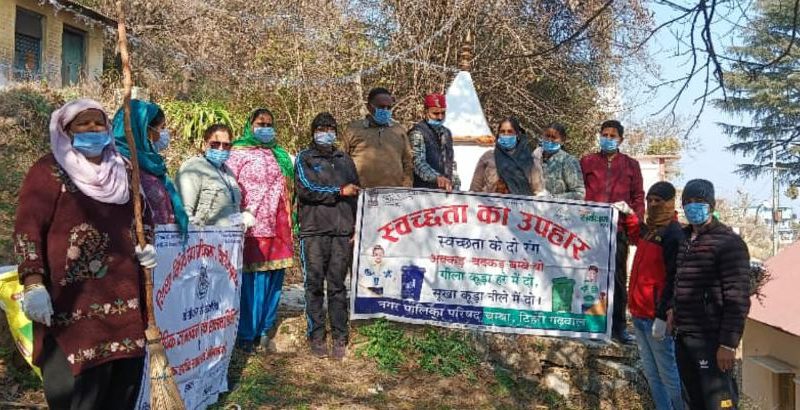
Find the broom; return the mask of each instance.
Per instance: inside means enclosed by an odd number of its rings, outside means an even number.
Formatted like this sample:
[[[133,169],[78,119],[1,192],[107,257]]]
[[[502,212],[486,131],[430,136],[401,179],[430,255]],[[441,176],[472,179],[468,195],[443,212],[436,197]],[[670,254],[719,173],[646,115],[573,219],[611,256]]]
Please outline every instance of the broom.
[[[185,408],[169,365],[165,350],[161,342],[161,332],[155,322],[153,302],[153,278],[151,269],[145,267],[144,272],[146,310],[147,314],[147,327],[145,331],[146,343],[149,360],[148,364],[150,384],[150,408],[157,410],[180,410]],[[117,1],[116,6],[118,14],[118,45],[122,63],[124,96],[123,103],[125,136],[129,147],[132,166],[132,189],[134,197],[134,212],[137,241],[142,248],[146,245],[142,220],[142,207],[140,193],[140,177],[136,146],[133,136],[131,125],[131,109],[130,105],[132,84],[131,66],[127,48],[124,6],[123,1]]]

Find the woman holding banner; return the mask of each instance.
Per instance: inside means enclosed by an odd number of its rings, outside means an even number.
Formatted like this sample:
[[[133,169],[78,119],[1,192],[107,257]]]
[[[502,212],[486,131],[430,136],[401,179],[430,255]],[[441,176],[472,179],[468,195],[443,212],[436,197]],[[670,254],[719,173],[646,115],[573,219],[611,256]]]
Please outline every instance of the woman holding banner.
[[[234,217],[239,215],[241,202],[241,192],[235,177],[231,171],[225,164],[230,156],[232,146],[233,134],[230,128],[223,124],[214,124],[205,130],[203,135],[204,143],[204,152],[202,156],[195,156],[186,161],[180,168],[176,176],[176,184],[190,220],[195,226],[214,225],[228,226],[238,222]],[[254,220],[250,214],[247,219],[250,224]]]
[[[147,206],[153,211],[154,224],[177,224],[182,232],[187,232],[188,218],[180,196],[175,186],[168,176],[166,164],[160,152],[166,149],[169,143],[169,133],[165,126],[166,122],[163,110],[157,104],[134,99],[131,103],[131,126],[136,147],[139,166],[141,167],[141,182],[147,202]],[[130,160],[130,150],[124,133],[123,110],[121,107],[115,115],[113,121],[113,134],[116,140],[116,146],[122,155]]]
[[[533,196],[538,196],[546,194],[540,153],[534,154],[525,132],[515,117],[507,117],[498,124],[495,148],[486,152],[479,160],[471,182],[470,191]]]
[[[24,287],[22,309],[33,322],[33,362],[41,368],[45,397],[51,409],[133,408],[141,385],[145,341],[141,266],[152,268],[156,263],[155,249],[149,244],[143,249],[134,246],[132,231],[134,216],[130,171],[114,144],[108,119],[100,103],[85,99],[69,102],[52,114],[50,124],[50,153],[38,160],[30,169],[21,188],[15,223],[14,242],[19,265],[19,277]],[[145,211],[144,222],[152,230],[150,213]]]
[[[245,125],[243,135],[234,142],[230,157],[226,163],[237,179],[242,195],[243,223],[252,227],[245,232],[243,259],[243,278],[241,296],[241,312],[238,337],[240,346],[249,350],[258,339],[261,347],[266,347],[269,341],[266,333],[275,325],[285,270],[293,264],[293,244],[291,215],[292,185],[294,177],[293,162],[286,150],[277,144],[273,116],[269,110],[262,108],[253,112]]]

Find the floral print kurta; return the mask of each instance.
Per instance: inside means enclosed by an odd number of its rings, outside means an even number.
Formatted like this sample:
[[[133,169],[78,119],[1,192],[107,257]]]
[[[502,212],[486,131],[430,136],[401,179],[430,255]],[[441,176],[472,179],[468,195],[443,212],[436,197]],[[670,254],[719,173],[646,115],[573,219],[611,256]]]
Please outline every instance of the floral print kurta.
[[[41,274],[52,301],[54,313],[51,327],[34,322],[34,363],[41,366],[40,357],[45,336],[52,336],[67,358],[73,374],[77,375],[88,368],[117,359],[139,357],[144,354],[144,321],[141,272],[134,251],[133,208],[132,200],[123,205],[101,203],[81,193],[49,153],[32,166],[27,175],[20,192],[14,235],[20,281],[32,274]],[[148,215],[144,221],[149,225],[151,219]]]
[[[240,148],[233,150],[225,165],[231,170],[236,178],[241,191],[243,210],[247,210],[255,216],[256,225],[246,231],[243,255],[244,259],[243,272],[256,272],[281,269],[292,266],[293,249],[291,222],[291,207],[289,190],[286,179],[282,174],[280,168],[271,151],[264,148]]]

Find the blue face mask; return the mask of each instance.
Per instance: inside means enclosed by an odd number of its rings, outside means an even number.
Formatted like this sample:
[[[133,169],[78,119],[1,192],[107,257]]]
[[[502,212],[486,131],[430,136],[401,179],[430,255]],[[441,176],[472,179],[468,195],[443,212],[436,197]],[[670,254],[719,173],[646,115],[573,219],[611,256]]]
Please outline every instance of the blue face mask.
[[[327,147],[332,145],[336,139],[336,132],[316,132],[314,135],[314,139],[316,144]]]
[[[225,162],[226,162],[230,155],[230,150],[215,149],[211,148],[206,151],[205,154],[206,159],[219,169]]]
[[[426,119],[427,123],[431,126],[438,127],[443,125],[443,121],[442,120],[434,119]]]
[[[516,146],[517,142],[517,135],[500,135],[497,139],[497,144],[502,148],[508,150],[512,149]]]
[[[72,146],[86,157],[91,158],[96,157],[102,154],[103,149],[111,143],[111,134],[107,131],[101,131],[99,132],[91,132],[75,133],[73,136]]]
[[[170,138],[171,137],[169,131],[166,129],[161,129],[159,132],[159,137],[158,141],[154,142],[153,145],[157,152],[160,152],[164,150],[169,146]]]
[[[699,225],[703,224],[709,220],[710,216],[710,205],[705,203],[690,203],[683,206],[686,217],[689,223],[695,225]]]
[[[390,123],[392,116],[392,110],[388,109],[380,108],[375,108],[375,112],[373,114],[373,118],[376,123],[380,125],[387,125]]]
[[[541,146],[542,146],[543,151],[548,153],[552,153],[556,152],[561,149],[562,144],[547,140],[542,140]]]
[[[253,131],[255,138],[264,143],[268,143],[272,142],[275,138],[275,129],[272,127],[253,127]]]
[[[604,152],[612,152],[618,149],[619,144],[617,140],[601,136],[599,140],[600,149]]]

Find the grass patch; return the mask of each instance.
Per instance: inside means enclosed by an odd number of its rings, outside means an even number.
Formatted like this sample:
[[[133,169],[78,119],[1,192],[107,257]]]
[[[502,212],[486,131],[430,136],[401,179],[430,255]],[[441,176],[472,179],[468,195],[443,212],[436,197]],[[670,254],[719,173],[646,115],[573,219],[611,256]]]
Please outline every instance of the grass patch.
[[[19,385],[21,390],[38,390],[42,388],[42,384],[41,380],[31,368],[27,364],[22,368],[17,368],[14,364],[14,355],[17,355],[16,349],[13,345],[5,346],[0,345],[0,361],[6,364],[5,368],[7,377],[10,377],[11,381]],[[5,320],[5,317],[0,316],[0,320]],[[19,361],[22,362],[21,358]]]
[[[360,357],[367,357],[375,360],[380,370],[388,373],[395,374],[404,366],[415,366],[430,374],[434,374],[444,377],[451,377],[462,374],[471,379],[475,379],[475,370],[480,362],[479,354],[469,343],[466,337],[458,332],[429,328],[425,329],[421,335],[415,336],[407,336],[405,332],[395,324],[384,319],[379,319],[371,324],[358,328],[360,342],[354,353]]]
[[[477,352],[466,340],[462,334],[453,332],[444,332],[436,329],[428,328],[420,338],[414,338],[412,344],[415,350],[419,355],[418,363],[421,368],[429,373],[433,373],[445,377],[450,377],[460,374],[465,374],[470,380],[475,378],[474,368],[481,362]]]
[[[376,361],[380,370],[389,373],[397,373],[402,364],[406,362],[408,349],[410,342],[403,331],[384,319],[378,319],[374,323],[358,328],[358,332],[361,337],[365,339],[364,343],[355,350],[355,354],[359,357],[367,357]]]

